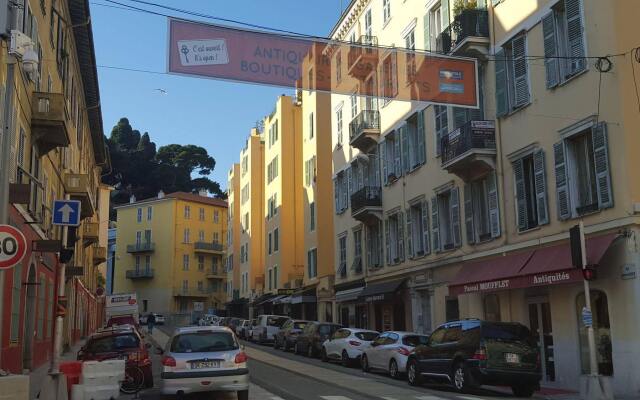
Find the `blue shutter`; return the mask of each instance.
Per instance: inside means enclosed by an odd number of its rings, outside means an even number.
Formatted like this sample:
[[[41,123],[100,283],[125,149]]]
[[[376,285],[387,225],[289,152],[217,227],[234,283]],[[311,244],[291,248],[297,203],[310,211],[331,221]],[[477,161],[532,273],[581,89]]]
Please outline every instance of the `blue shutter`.
[[[495,91],[496,101],[496,113],[498,117],[506,115],[509,110],[508,103],[507,80],[507,74],[505,54],[503,50],[501,49],[495,53],[495,81],[496,87]]]
[[[423,22],[424,32],[424,49],[428,51],[431,51],[430,29],[430,15],[428,11],[424,16]]]
[[[397,232],[398,248],[397,246],[398,253],[398,257],[401,263],[405,259],[404,236],[404,213],[400,210],[397,215]]]
[[[385,245],[386,255],[387,265],[391,265],[392,262],[391,258],[390,247],[390,236],[389,219],[384,220],[385,232]]]
[[[581,6],[581,0],[565,0],[565,11],[567,22],[568,50],[569,56],[571,57],[569,67],[569,75],[573,75],[580,72],[586,68],[585,50],[583,34],[583,26]]]
[[[572,214],[570,207],[570,200],[568,182],[568,173],[566,167],[566,159],[564,142],[561,141],[554,144],[554,153],[556,188],[556,195],[558,218],[561,220],[565,220],[570,218]]]
[[[421,215],[423,231],[417,233],[423,235],[423,250],[425,255],[430,254],[430,249],[431,247],[430,242],[430,238],[429,231],[430,233],[429,218],[428,201],[423,199],[422,204],[421,211]]]
[[[459,188],[455,188],[451,189],[450,202],[451,227],[452,231],[453,241],[454,247],[460,247],[461,243],[460,211]]]
[[[433,252],[437,252],[441,250],[440,241],[439,228],[438,199],[436,195],[431,199],[432,211],[432,224],[431,224],[433,240]]]
[[[512,40],[512,58],[514,78],[514,99],[513,107],[519,107],[529,103],[529,93],[526,52],[526,37],[524,34],[517,37]]]
[[[557,47],[557,38],[554,11],[551,11],[542,18],[545,62],[546,80],[546,87],[551,88],[557,86],[559,82],[559,63]]]
[[[403,174],[402,171],[401,140],[401,130],[397,130],[395,134],[393,142],[393,157],[394,155],[393,161],[394,171],[396,178],[400,178]]]
[[[538,215],[538,224],[541,225],[549,223],[547,198],[546,187],[546,173],[544,152],[540,149],[535,152],[533,156],[535,188],[536,198],[536,204]]]
[[[607,126],[605,122],[601,122],[592,128],[592,136],[597,188],[599,208],[601,209],[613,207],[613,198],[608,153],[608,147]]]
[[[426,161],[426,136],[424,116],[424,110],[422,110],[417,113],[417,130],[416,134],[417,140],[417,155],[416,160],[418,164],[424,164]]]
[[[450,13],[449,0],[441,0],[441,6],[442,24],[443,28],[444,28],[448,27],[451,23],[450,18]],[[438,35],[441,32],[437,32]]]
[[[412,259],[414,255],[413,247],[413,243],[412,216],[412,212],[411,207],[406,210],[406,219],[407,245],[407,249],[408,259]]]
[[[517,222],[518,230],[521,231],[526,230],[528,226],[527,205],[526,192],[524,174],[524,166],[523,159],[518,159],[513,164],[515,191],[516,202]]]
[[[399,128],[398,132],[400,136],[401,157],[402,165],[402,169],[405,174],[409,172],[412,166],[410,162],[409,151],[409,136],[410,136],[408,127],[405,123],[405,125]]]
[[[475,235],[473,215],[472,185],[468,182],[464,187],[464,209],[465,225],[467,244],[475,244]]]
[[[381,165],[382,173],[382,183],[385,185],[389,184],[388,183],[388,171],[387,167],[386,150],[386,140],[383,140],[379,145],[379,160]]]
[[[495,171],[487,176],[488,198],[489,217],[490,229],[492,238],[497,238],[501,235],[500,218],[499,202],[498,191],[498,184],[496,175]]]

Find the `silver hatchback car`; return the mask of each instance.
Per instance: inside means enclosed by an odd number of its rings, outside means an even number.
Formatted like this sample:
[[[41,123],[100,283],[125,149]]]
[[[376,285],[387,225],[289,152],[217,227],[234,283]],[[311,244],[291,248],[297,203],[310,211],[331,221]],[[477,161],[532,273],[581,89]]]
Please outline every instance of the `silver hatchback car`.
[[[247,365],[247,357],[234,334],[229,328],[214,326],[201,327],[197,326],[177,328],[167,343],[162,359],[161,390],[162,394],[179,395],[200,392],[224,391],[229,392],[233,391],[237,392],[238,400],[248,400],[249,378],[249,373]]]

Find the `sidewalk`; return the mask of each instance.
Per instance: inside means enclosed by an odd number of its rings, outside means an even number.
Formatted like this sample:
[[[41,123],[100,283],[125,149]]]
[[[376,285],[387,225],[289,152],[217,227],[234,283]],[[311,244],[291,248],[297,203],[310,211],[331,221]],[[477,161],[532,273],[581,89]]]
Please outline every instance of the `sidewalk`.
[[[29,395],[29,399],[33,400],[38,398],[42,385],[49,371],[50,365],[50,361],[48,361],[38,368],[30,372],[29,377],[29,384],[30,388]],[[80,340],[69,350],[63,353],[61,357],[61,362],[72,361],[76,360],[77,353],[85,342],[85,340]]]

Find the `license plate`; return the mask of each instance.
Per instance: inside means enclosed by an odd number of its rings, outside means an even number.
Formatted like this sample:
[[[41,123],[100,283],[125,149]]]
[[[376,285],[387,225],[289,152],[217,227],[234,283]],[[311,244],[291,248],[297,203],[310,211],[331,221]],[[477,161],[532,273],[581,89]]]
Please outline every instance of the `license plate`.
[[[510,353],[505,353],[505,359],[507,363],[519,363],[519,356],[518,354]]]
[[[191,362],[191,368],[194,369],[216,368],[220,368],[220,362],[219,360],[216,360],[212,361],[201,361]]]

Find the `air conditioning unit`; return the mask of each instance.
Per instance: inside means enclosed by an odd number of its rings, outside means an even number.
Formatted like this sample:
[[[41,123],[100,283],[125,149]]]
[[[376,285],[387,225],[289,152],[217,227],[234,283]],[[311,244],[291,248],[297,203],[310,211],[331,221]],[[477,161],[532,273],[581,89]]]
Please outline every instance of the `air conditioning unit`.
[[[10,44],[9,53],[15,55],[22,57],[26,51],[33,48],[34,44],[31,38],[22,32],[18,30],[11,30]]]

